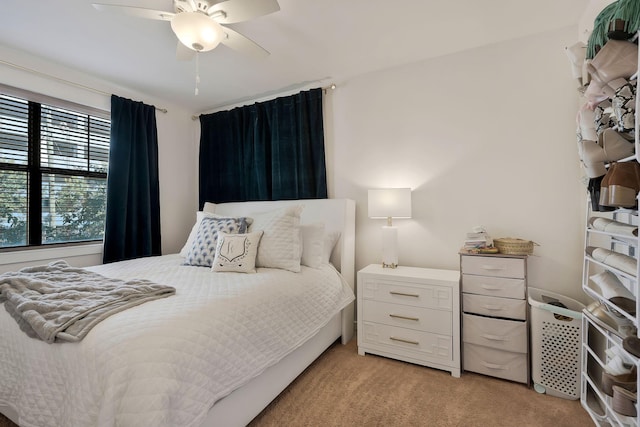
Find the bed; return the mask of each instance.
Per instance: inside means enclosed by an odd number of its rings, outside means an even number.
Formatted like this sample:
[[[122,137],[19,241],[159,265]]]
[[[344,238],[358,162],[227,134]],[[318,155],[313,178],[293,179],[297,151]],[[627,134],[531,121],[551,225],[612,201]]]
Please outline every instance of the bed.
[[[91,267],[90,271],[124,280],[141,276],[176,288],[175,295],[125,310],[100,322],[80,342],[49,344],[27,337],[5,310],[0,310],[0,412],[21,426],[61,425],[70,426],[119,426],[142,425],[167,426],[245,426],[331,344],[341,337],[343,345],[352,338],[354,325],[353,296],[354,279],[355,203],[345,199],[307,200],[209,204],[206,209],[221,217],[249,217],[301,205],[300,224],[316,230],[321,223],[325,234],[340,235],[334,248],[327,253],[331,262],[313,268],[302,265],[299,272],[276,268],[258,268],[255,274],[213,272],[208,268],[183,265],[185,259],[180,253]],[[258,312],[248,311],[247,305],[261,308]],[[286,313],[286,319],[279,318],[279,313]]]

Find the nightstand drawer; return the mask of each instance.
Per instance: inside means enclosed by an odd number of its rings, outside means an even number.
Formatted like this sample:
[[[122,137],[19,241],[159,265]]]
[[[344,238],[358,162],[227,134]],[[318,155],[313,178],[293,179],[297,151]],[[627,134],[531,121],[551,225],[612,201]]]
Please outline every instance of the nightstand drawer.
[[[523,320],[526,320],[526,300],[522,299],[516,299],[479,295],[464,293],[462,297],[463,312],[495,317]]]
[[[528,357],[526,353],[517,353],[498,350],[473,344],[465,343],[463,351],[463,366],[465,371],[470,371],[501,378],[524,383],[528,382]]]
[[[415,357],[425,357],[452,360],[452,337],[425,332],[368,322],[362,322],[363,328],[362,335],[364,347],[401,354],[412,355]]]
[[[461,263],[463,274],[483,275],[487,276],[513,278],[525,278],[525,263],[523,259],[515,258],[487,257],[477,256],[462,256]]]
[[[363,315],[363,320],[367,322],[374,322],[394,326],[447,335],[452,335],[452,327],[451,312],[447,311],[430,309],[412,306],[389,303],[370,300],[364,300]]]
[[[520,321],[505,320],[472,315],[468,314],[463,314],[462,334],[464,343],[470,343],[513,352],[527,353],[528,344],[527,327],[527,323]]]
[[[463,292],[468,293],[483,295],[505,297],[503,298],[525,299],[526,286],[524,279],[514,279],[495,277],[462,274],[462,288]]]
[[[408,286],[399,281],[397,282],[387,280],[383,281],[372,278],[366,278],[361,282],[362,288],[360,289],[363,299],[370,300],[430,308],[444,309],[450,311],[452,310],[452,289],[449,287],[445,287],[430,285],[412,286]]]

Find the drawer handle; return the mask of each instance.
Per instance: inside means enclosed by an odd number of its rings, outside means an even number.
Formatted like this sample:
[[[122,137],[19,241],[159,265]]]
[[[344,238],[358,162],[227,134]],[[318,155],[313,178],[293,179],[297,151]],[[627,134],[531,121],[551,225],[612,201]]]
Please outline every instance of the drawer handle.
[[[411,317],[400,315],[393,314],[389,314],[390,317],[395,318],[409,320],[415,321],[419,321],[419,318],[415,317]]]
[[[495,311],[500,311],[504,309],[500,306],[490,305],[483,305],[482,307],[488,310]]]
[[[483,362],[483,365],[488,368],[490,369],[499,370],[504,370],[507,368],[503,365],[493,364],[485,362]]]
[[[492,335],[487,334],[483,334],[482,337],[489,340],[498,341],[507,341],[508,339],[507,337]]]
[[[503,270],[507,269],[505,267],[501,267],[489,265],[483,265],[480,267],[486,270]]]
[[[484,284],[480,286],[482,287],[480,288],[486,289],[484,290],[499,291],[503,289],[501,287],[493,286],[485,284]]]
[[[417,341],[410,340],[391,336],[390,338],[391,340],[401,342],[415,345],[419,345],[419,342]]]
[[[394,291],[390,291],[391,296],[392,295],[401,296],[405,296],[410,297],[419,298],[419,295],[417,294],[412,294],[400,292]]]

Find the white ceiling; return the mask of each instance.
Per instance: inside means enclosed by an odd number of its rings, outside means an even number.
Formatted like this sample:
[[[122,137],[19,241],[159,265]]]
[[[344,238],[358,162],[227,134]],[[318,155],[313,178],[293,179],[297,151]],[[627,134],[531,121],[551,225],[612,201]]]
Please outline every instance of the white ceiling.
[[[291,90],[341,82],[357,75],[498,42],[577,24],[590,0],[320,0],[279,0],[281,10],[273,14],[230,26],[260,44],[272,54],[268,58],[259,60],[244,56],[224,46],[200,55],[200,94],[195,97],[195,61],[176,61],[175,54],[177,40],[166,21],[157,21],[97,11],[90,0],[2,0],[3,8],[0,18],[0,44],[95,76],[182,106],[195,113]],[[173,12],[172,0],[95,0],[101,3],[121,4]]]

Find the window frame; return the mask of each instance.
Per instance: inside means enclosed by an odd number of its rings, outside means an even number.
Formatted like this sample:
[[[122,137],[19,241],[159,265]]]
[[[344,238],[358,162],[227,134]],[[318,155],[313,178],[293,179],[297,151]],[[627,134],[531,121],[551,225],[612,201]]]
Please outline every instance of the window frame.
[[[67,169],[53,166],[42,166],[41,159],[42,137],[41,138],[42,112],[42,105],[64,109],[85,116],[87,120],[87,128],[91,129],[90,122],[91,116],[111,122],[111,113],[107,111],[9,86],[0,83],[0,94],[21,99],[28,102],[28,122],[27,126],[28,138],[27,156],[28,160],[26,165],[0,162],[0,170],[16,171],[26,173],[28,185],[26,245],[0,247],[0,252],[18,251],[94,244],[103,242],[103,239],[94,239],[49,243],[43,242],[42,229],[42,207],[43,195],[42,188],[43,176],[50,175],[79,177],[89,179],[104,179],[106,186],[107,176],[107,171],[103,172],[92,171],[90,166],[91,158],[87,153],[87,169]],[[91,147],[88,141],[88,151]],[[30,191],[37,188],[39,191]]]

